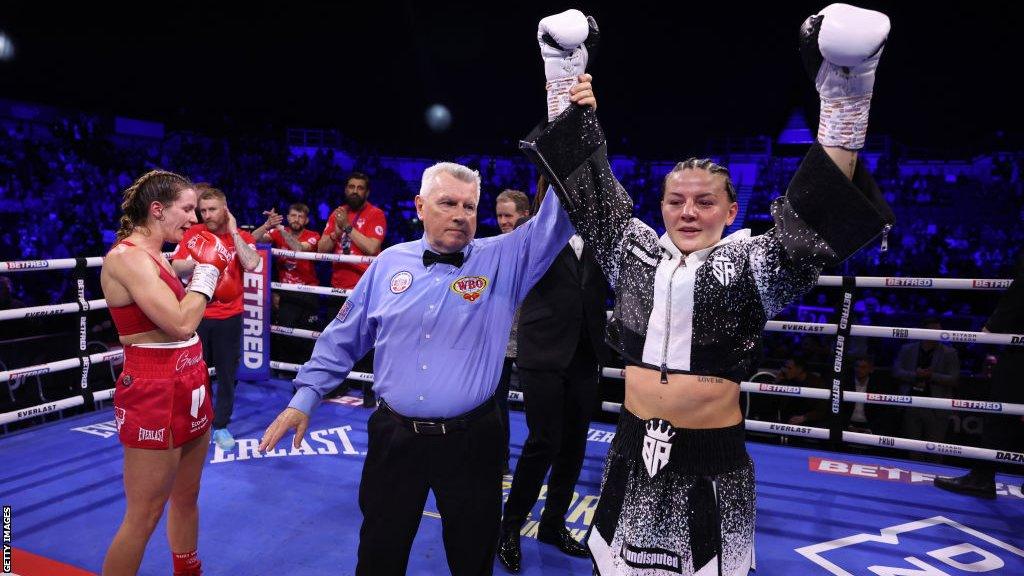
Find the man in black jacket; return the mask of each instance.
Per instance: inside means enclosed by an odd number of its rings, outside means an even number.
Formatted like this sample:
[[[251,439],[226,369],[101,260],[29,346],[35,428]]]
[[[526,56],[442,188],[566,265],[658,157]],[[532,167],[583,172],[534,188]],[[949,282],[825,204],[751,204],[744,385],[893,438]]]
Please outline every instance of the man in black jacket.
[[[504,566],[515,573],[522,563],[519,541],[521,527],[537,500],[546,474],[551,469],[546,501],[538,532],[538,540],[556,545],[565,554],[587,557],[586,548],[576,541],[565,527],[564,522],[582,466],[591,414],[598,398],[599,365],[608,359],[604,341],[607,283],[591,250],[579,236],[573,236],[522,304],[518,332],[518,366],[529,433],[516,469],[508,500],[505,506],[498,555]],[[539,204],[544,188],[541,183],[535,202]]]

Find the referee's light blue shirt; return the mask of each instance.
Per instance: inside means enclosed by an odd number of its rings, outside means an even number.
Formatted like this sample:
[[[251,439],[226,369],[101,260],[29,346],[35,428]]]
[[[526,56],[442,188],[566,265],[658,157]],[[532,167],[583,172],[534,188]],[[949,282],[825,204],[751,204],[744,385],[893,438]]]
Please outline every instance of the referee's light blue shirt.
[[[553,191],[548,191],[536,216],[509,234],[473,240],[463,250],[466,259],[460,269],[448,264],[423,265],[422,254],[429,246],[425,238],[392,246],[380,253],[363,276],[342,309],[317,340],[311,359],[302,366],[294,382],[298,389],[289,405],[309,414],[325,394],[342,382],[354,365],[369,349],[374,348],[374,391],[396,411],[409,417],[438,418],[457,416],[481,404],[494,394],[501,372],[514,311],[575,232]]]

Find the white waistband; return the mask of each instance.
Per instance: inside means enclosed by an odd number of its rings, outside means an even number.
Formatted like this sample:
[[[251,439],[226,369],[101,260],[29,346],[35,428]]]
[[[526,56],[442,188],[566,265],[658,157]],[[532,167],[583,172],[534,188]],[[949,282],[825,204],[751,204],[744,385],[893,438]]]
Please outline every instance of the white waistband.
[[[159,343],[152,343],[136,344],[130,345],[139,348],[162,349],[171,349],[186,348],[191,346],[198,342],[199,340],[198,334],[194,333],[192,337],[185,341],[178,341]]]

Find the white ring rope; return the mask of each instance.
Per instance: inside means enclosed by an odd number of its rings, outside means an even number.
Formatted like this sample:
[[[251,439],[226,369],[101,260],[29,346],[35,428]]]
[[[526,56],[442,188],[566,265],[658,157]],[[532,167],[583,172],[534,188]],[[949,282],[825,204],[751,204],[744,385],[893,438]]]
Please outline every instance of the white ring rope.
[[[4,310],[0,310],[0,321],[9,320],[51,316],[69,313],[76,313],[80,311],[85,311],[103,309],[108,308],[105,299],[89,300],[81,310],[78,302],[59,304],[28,307]]]
[[[53,373],[81,367],[81,363],[78,357],[13,369],[0,371],[0,383],[23,377],[35,376]],[[117,360],[123,360],[123,351],[120,347],[106,351],[92,354],[88,356],[90,365],[107,362],[113,362]]]
[[[367,264],[371,263],[376,258],[373,256],[365,256],[325,253],[306,251],[299,252],[288,250],[274,248],[271,251],[274,256],[279,256],[287,258],[303,260],[324,261]]]
[[[1006,345],[1024,345],[1024,335],[951,330],[938,330],[919,328],[909,328],[885,326],[852,325],[850,335],[855,336],[937,341],[949,343],[976,343]],[[818,323],[783,321],[767,321],[764,331],[811,333],[826,335],[836,335],[838,325],[831,323]]]
[[[0,272],[15,272],[49,270],[53,270],[72,269],[78,266],[79,259],[73,258],[65,258],[63,259],[35,260],[17,261],[8,261],[0,262]],[[99,256],[97,257],[87,257],[83,259],[87,268],[100,267],[105,257]],[[175,252],[166,252],[162,254],[169,259]]]
[[[858,276],[855,280],[855,286],[861,288],[903,288],[926,289],[976,290],[1005,290],[1010,286],[1012,279],[935,278],[917,277],[880,277]],[[0,272],[32,271],[46,269],[53,270],[75,268],[78,264],[78,259],[69,258],[63,259],[16,261],[0,262]],[[272,255],[304,260],[359,263],[371,263],[376,257],[337,254],[303,251],[299,252],[273,248]],[[842,286],[842,276],[821,275],[816,285],[823,287],[835,287]],[[103,257],[87,257],[85,267],[96,267],[102,265]],[[169,258],[173,253],[169,252],[163,254]]]
[[[888,394],[866,393],[843,391],[843,401],[853,403],[864,402],[874,404],[908,407],[928,408],[955,411],[964,411],[1013,415],[1024,415],[1024,404],[1019,404],[985,401]],[[821,388],[804,387],[778,384],[749,382],[740,382],[740,388],[742,392],[826,400],[830,399],[830,390]],[[624,379],[624,369],[602,368],[602,376],[612,379]]]
[[[271,288],[276,290],[317,294],[335,296],[342,296],[347,297],[352,294],[352,290],[340,288],[315,286],[310,285],[285,283],[275,282],[271,282]]]
[[[1010,286],[1012,279],[976,279],[942,278],[894,277],[880,277],[858,276],[855,279],[855,286],[859,288],[903,288],[926,289],[973,290],[1005,290]],[[819,277],[817,285],[823,287],[842,287],[842,276],[823,276]]]

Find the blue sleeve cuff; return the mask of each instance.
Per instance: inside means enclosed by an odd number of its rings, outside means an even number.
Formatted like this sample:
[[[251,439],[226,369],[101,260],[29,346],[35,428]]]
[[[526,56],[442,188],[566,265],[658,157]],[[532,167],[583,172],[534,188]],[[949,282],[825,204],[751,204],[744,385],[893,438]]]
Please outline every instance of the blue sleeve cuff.
[[[290,402],[288,407],[297,409],[307,415],[310,415],[315,407],[320,403],[321,399],[320,395],[312,387],[304,386],[300,386]]]

